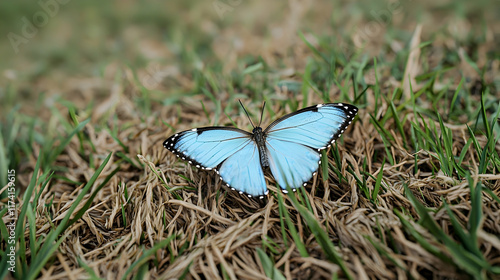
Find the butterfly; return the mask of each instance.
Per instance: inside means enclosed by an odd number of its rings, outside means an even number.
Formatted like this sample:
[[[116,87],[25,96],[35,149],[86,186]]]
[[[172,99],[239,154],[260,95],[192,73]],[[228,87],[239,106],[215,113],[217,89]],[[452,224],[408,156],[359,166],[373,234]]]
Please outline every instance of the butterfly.
[[[198,128],[176,133],[164,141],[163,146],[180,158],[195,166],[204,170],[213,170],[228,187],[250,197],[255,196],[262,198],[269,193],[264,176],[264,169],[268,167],[283,192],[287,194],[287,186],[294,191],[303,186],[315,175],[321,162],[321,150],[329,148],[340,136],[352,122],[358,111],[357,107],[343,103],[327,103],[304,108],[284,116],[273,122],[264,131],[259,124],[256,128],[249,118],[254,128],[252,133],[232,127],[215,126]]]

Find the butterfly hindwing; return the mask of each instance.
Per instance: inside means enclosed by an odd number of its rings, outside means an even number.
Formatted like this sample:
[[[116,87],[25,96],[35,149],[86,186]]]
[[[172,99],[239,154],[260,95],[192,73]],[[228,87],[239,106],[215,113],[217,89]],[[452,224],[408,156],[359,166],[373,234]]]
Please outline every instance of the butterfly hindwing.
[[[222,164],[219,169],[219,173],[222,179],[231,187],[250,196],[260,196],[267,195],[267,188],[260,160],[258,149],[256,144],[254,141],[250,140],[248,144],[228,158]]]
[[[283,190],[285,190],[287,185],[293,189],[299,188],[305,182],[309,181],[318,167],[318,162],[320,159],[320,155],[317,150],[311,148],[297,143],[273,139],[268,139],[266,146],[270,169],[274,177]]]
[[[234,128],[226,127],[205,127],[181,132],[174,135],[164,141],[164,147],[171,151],[180,158],[199,168],[216,171],[228,186],[238,191],[246,193],[253,196],[261,196],[267,193],[267,189],[255,142],[252,139],[252,134],[245,131]],[[215,169],[220,165],[219,170]]]
[[[346,128],[353,120],[357,112],[357,108],[351,105],[339,103],[331,103],[308,107],[283,117],[274,122],[265,130],[266,136],[266,148],[270,164],[270,168],[273,175],[282,189],[286,189],[287,186],[293,189],[299,188],[306,182],[310,180],[314,172],[318,169],[320,157],[320,150],[327,148],[344,132]]]

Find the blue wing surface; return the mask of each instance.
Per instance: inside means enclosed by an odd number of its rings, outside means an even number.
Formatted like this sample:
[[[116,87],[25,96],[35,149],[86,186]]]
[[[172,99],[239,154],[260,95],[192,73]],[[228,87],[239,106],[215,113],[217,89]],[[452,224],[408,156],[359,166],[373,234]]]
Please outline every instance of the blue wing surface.
[[[289,187],[293,189],[298,188],[311,179],[318,167],[321,156],[319,151],[328,147],[341,135],[357,114],[357,108],[351,105],[339,103],[330,103],[308,107],[287,115],[273,122],[264,132],[266,143],[266,151],[271,171],[282,189]],[[214,169],[221,177],[227,185],[234,189],[252,196],[262,196],[268,193],[259,154],[259,149],[251,133],[234,128],[226,127],[206,127],[180,132],[166,139],[163,146],[179,157],[198,167],[209,170]],[[220,166],[219,170],[215,169]]]
[[[293,189],[297,189],[312,178],[313,174],[318,168],[318,163],[321,157],[318,151],[306,146],[292,142],[275,139],[268,139],[266,146],[270,169],[274,177],[282,189],[285,190],[287,186]]]
[[[251,196],[260,196],[267,195],[267,188],[262,167],[261,167],[259,154],[257,146],[254,141],[250,141],[242,148],[229,157],[223,162],[219,169],[219,174],[224,182],[229,186],[241,193],[245,193]]]
[[[330,103],[328,104],[321,104],[305,108],[285,116],[272,123],[265,131],[267,154],[271,171],[273,175],[282,189],[290,188],[296,189],[304,185],[305,182],[309,181],[317,170],[319,166],[321,156],[320,150],[328,148],[345,130],[347,126],[351,123],[357,113],[357,108],[353,105],[338,103]]]
[[[205,127],[181,132],[176,134],[165,140],[164,147],[171,151],[179,157],[198,167],[205,169],[213,169],[229,157],[247,145],[251,141],[251,134],[245,131],[233,128],[225,127]]]
[[[272,123],[265,131],[267,139],[274,139],[302,144],[318,150],[327,148],[332,143],[341,135],[354,118],[357,113],[357,108],[353,105],[338,103],[330,103],[328,104],[321,104],[305,108],[296,112],[285,116]]]
[[[183,159],[199,168],[216,171],[227,186],[242,193],[253,196],[262,196],[267,194],[267,188],[262,168],[260,164],[260,159],[257,146],[252,138],[252,134],[242,130],[228,127],[206,127],[181,132],[176,134],[165,140],[164,147]],[[219,170],[215,168],[220,165]]]

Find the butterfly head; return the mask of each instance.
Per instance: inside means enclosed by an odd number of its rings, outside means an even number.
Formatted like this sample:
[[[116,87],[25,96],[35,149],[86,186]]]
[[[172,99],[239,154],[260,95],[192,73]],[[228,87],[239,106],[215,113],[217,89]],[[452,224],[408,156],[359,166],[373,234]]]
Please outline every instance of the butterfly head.
[[[257,134],[262,134],[263,132],[262,128],[258,126],[259,127],[255,127],[252,132],[254,135]]]

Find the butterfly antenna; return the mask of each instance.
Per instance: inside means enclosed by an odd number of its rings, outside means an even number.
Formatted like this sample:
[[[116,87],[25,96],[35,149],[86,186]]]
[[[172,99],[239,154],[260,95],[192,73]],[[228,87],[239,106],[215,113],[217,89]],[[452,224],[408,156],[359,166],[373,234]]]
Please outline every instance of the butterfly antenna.
[[[245,112],[247,116],[250,121],[250,122],[254,129],[255,127],[247,111],[241,101],[242,100],[238,100],[240,104]]]
[[[264,110],[265,108],[266,102],[265,100],[262,107],[261,114],[259,124],[258,126],[260,127],[263,117]]]

